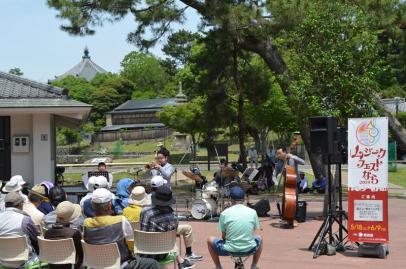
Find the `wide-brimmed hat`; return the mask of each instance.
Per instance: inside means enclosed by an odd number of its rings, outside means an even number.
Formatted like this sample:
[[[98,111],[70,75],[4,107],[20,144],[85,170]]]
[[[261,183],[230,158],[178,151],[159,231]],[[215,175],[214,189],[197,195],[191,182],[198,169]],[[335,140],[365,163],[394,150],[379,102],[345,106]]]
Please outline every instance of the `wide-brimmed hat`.
[[[40,184],[37,184],[33,186],[31,190],[29,190],[29,192],[36,195],[41,197],[45,199],[46,197],[46,187],[44,185]]]
[[[147,194],[146,193],[145,188],[141,186],[136,186],[132,191],[128,201],[129,204],[140,206],[146,206],[151,205],[151,197]]]
[[[63,201],[56,207],[55,211],[57,219],[57,222],[66,223],[71,223],[77,219],[81,216],[81,209],[80,205],[71,203],[70,201]]]
[[[11,176],[10,181],[13,181],[14,183],[14,181],[18,183],[18,185],[22,186],[26,184],[26,180],[25,182],[23,178],[21,175],[16,175],[12,177]]]
[[[157,206],[170,206],[175,203],[175,201],[172,195],[172,192],[169,186],[165,184],[159,187],[152,193],[151,197],[152,205]]]
[[[15,192],[17,192],[21,190],[22,188],[22,186],[15,180],[11,181],[8,181],[5,185],[2,191],[6,193]]]

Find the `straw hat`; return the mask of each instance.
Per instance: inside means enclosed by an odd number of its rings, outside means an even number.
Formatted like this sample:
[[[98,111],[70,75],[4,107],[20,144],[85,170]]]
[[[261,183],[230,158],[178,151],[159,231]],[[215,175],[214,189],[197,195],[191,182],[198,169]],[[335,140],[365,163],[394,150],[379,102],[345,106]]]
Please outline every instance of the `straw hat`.
[[[146,206],[151,205],[151,200],[150,196],[146,194],[145,188],[141,186],[134,187],[129,198],[128,203],[131,204],[139,206]]]
[[[77,219],[81,216],[81,209],[80,205],[71,203],[70,201],[63,201],[56,207],[55,211],[57,218],[57,222],[67,223],[71,223]]]

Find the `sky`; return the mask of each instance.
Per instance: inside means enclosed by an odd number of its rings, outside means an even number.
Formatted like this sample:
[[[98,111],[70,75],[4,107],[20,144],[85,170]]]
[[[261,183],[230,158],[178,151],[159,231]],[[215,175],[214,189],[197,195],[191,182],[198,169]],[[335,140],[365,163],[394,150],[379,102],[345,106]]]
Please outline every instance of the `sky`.
[[[124,56],[137,48],[126,41],[127,34],[135,29],[136,25],[133,18],[129,16],[114,24],[106,23],[101,27],[96,28],[96,35],[81,37],[72,36],[60,30],[61,20],[56,17],[57,11],[46,6],[46,0],[0,0],[0,71],[7,72],[12,68],[17,67],[23,71],[23,77],[42,82],[46,82],[58,75],[62,74],[81,61],[85,45],[89,48],[91,59],[106,70],[112,72],[118,72],[120,68],[120,63]],[[182,28],[193,31],[197,30],[198,18],[192,10],[187,10],[187,24],[183,26],[175,26],[175,29]],[[163,56],[161,48],[165,40],[149,51],[159,57]]]

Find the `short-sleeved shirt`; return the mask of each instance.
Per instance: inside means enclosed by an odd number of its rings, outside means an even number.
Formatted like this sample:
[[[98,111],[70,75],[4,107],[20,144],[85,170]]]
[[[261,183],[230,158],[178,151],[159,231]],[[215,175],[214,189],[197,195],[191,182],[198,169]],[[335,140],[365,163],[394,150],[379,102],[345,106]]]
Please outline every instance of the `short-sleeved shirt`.
[[[238,253],[245,252],[249,251],[255,247],[256,245],[254,234],[254,230],[259,228],[259,220],[256,211],[241,204],[236,204],[221,213],[219,222],[218,227],[220,231],[225,233],[225,240],[224,249],[229,252],[234,253]]]
[[[124,208],[123,212],[123,216],[127,218],[130,221],[140,221],[140,218],[142,207],[141,207],[134,205],[130,204],[128,207]]]

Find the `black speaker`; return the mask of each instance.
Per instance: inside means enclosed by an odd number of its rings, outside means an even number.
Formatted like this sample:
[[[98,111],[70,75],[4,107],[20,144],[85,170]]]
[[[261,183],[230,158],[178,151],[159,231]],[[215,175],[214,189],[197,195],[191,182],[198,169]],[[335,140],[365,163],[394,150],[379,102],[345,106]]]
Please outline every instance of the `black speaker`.
[[[337,122],[338,124],[337,118],[330,116],[323,116],[321,117],[310,117],[310,139],[311,145],[310,150],[314,153],[320,153],[324,155],[329,155],[338,153],[337,140]]]

